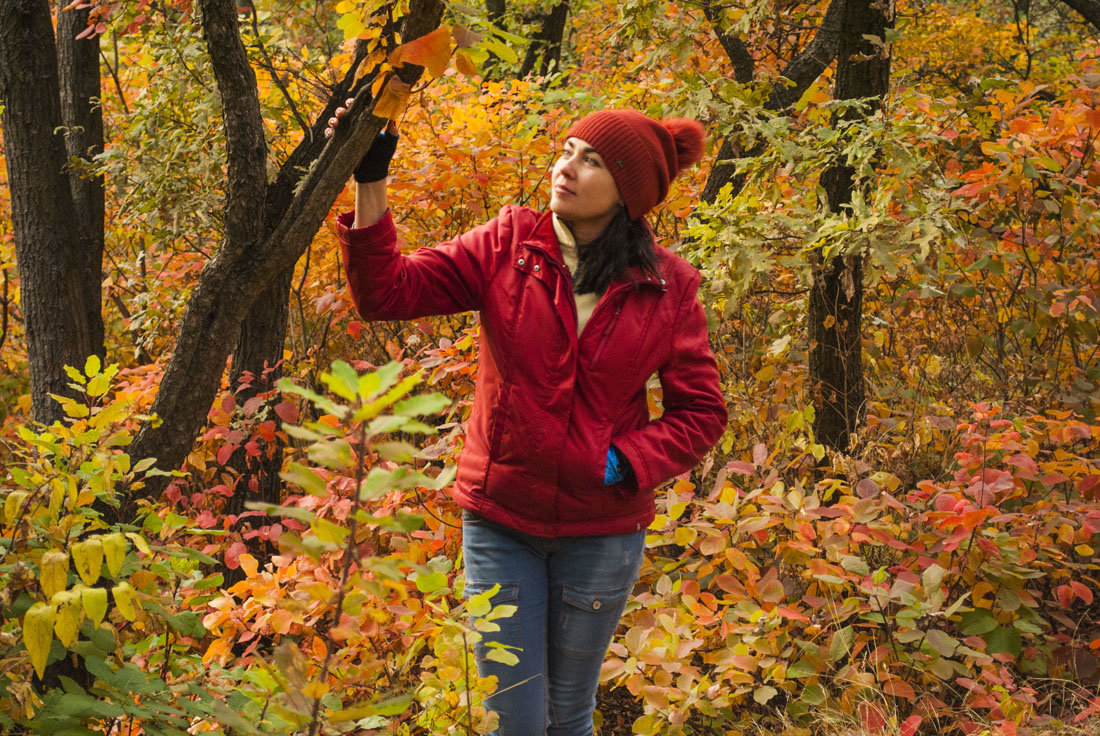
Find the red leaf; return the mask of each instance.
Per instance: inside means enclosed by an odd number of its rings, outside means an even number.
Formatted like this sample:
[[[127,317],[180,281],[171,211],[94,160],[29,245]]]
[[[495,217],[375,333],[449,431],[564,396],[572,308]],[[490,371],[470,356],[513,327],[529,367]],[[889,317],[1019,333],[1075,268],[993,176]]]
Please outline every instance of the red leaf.
[[[1093,594],[1090,588],[1079,582],[1073,580],[1070,584],[1072,590],[1078,598],[1079,598],[1087,605],[1091,605],[1093,602]]]
[[[247,400],[243,406],[243,410],[246,416],[253,416],[263,403],[264,399],[262,396],[257,395]]]
[[[732,461],[727,464],[727,471],[742,475],[749,476],[754,475],[755,469],[753,465],[747,462],[741,461]]]
[[[298,421],[299,412],[295,405],[288,402],[282,402],[274,407],[274,411],[281,420],[288,423],[294,423]]]
[[[218,451],[217,456],[217,462],[221,465],[225,465],[229,460],[238,447],[238,445],[232,444],[223,445]]]
[[[247,547],[241,542],[236,542],[226,550],[224,558],[226,567],[231,570],[239,568],[239,556],[247,551]]]
[[[258,443],[253,440],[248,442],[245,446],[246,451],[250,456],[255,457],[260,455],[260,449]]]
[[[364,323],[358,320],[352,320],[348,322],[347,331],[352,338],[358,339],[363,329]]]
[[[923,720],[921,716],[917,715],[911,715],[900,725],[900,736],[915,736]]]
[[[858,708],[860,717],[865,727],[868,731],[875,732],[879,731],[886,725],[887,721],[880,708],[875,704],[864,701],[859,703]]]
[[[778,606],[776,610],[779,614],[785,618],[805,622],[809,622],[810,619],[806,616],[794,609],[786,606]]]
[[[1060,585],[1055,588],[1055,595],[1060,605],[1064,608],[1070,607],[1076,596],[1074,591],[1067,585]]]

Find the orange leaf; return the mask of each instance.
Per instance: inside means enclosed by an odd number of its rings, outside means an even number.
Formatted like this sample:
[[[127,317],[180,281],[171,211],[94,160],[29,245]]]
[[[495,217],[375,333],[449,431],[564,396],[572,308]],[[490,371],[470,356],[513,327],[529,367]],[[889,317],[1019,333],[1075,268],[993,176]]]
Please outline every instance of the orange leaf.
[[[400,46],[390,55],[389,61],[395,68],[406,63],[424,66],[433,77],[440,77],[446,69],[451,55],[451,29],[445,25],[430,33]]]
[[[382,90],[371,112],[377,117],[395,120],[404,112],[411,92],[411,86],[395,77],[391,77]]]
[[[459,72],[466,76],[475,76],[477,73],[477,68],[469,56],[465,51],[457,51],[455,55],[456,67]]]
[[[248,553],[244,553],[239,556],[238,561],[241,568],[245,573],[247,577],[251,577],[255,575],[258,569],[258,562],[255,557]]]
[[[916,695],[914,689],[906,681],[899,679],[895,679],[883,684],[883,692],[894,697],[898,697],[910,700],[915,699]]]

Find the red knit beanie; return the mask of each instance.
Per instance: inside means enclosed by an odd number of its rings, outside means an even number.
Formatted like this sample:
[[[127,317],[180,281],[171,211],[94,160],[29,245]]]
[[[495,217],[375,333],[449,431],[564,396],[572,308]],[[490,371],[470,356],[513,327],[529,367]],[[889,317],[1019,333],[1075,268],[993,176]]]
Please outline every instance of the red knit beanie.
[[[663,200],[667,194],[671,180],[681,171],[702,157],[704,132],[702,125],[694,120],[679,118],[658,121],[634,110],[603,110],[590,114],[572,126],[566,135],[585,141],[599,153],[613,176],[631,219],[639,218]]]

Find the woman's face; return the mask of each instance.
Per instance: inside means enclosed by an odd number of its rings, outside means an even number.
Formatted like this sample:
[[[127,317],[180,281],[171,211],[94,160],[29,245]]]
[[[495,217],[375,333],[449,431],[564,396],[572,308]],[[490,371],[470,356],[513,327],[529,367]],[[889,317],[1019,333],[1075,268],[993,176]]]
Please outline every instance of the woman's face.
[[[617,212],[622,202],[617,186],[604,161],[596,151],[584,141],[570,136],[565,142],[562,151],[551,172],[551,191],[550,209],[561,218],[570,222],[579,241],[586,242],[599,235]]]

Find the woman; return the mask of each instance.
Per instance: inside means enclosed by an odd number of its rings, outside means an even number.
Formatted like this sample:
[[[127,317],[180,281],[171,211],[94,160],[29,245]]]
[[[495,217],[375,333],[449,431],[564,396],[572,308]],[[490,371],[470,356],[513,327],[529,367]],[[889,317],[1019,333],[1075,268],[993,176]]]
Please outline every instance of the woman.
[[[402,256],[386,201],[385,177],[397,142],[394,129],[382,134],[356,170],[356,209],[337,218],[350,288],[357,308],[366,319],[411,319],[427,315],[479,309],[481,329],[476,391],[453,493],[463,510],[463,543],[468,596],[500,584],[492,603],[519,606],[490,639],[514,648],[520,662],[512,667],[487,659],[484,645],[477,652],[479,673],[498,677],[498,688],[487,704],[500,715],[499,735],[589,736],[601,664],[642,563],[645,530],[654,517],[653,488],[692,467],[724,431],[726,413],[697,290],[700,276],[687,262],[658,246],[643,216],[666,196],[671,179],[701,156],[703,132],[698,122],[680,119],[660,122],[632,110],[605,110],[584,117],[568,133],[552,171],[549,213],[506,205],[495,219],[446,243]],[[656,371],[663,389],[663,415],[650,420],[645,382]]]

